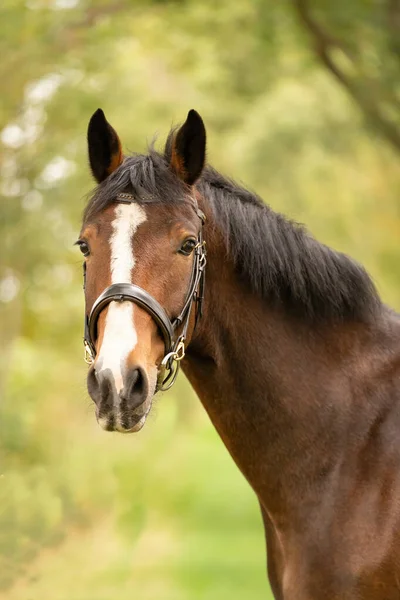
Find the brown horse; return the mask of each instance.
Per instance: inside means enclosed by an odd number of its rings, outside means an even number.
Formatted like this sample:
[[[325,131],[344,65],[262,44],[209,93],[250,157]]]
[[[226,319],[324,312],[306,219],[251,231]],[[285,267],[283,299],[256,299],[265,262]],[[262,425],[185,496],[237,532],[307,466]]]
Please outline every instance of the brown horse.
[[[123,157],[118,137],[99,109],[90,120],[88,135],[90,166],[99,184],[86,209],[79,244],[86,259],[86,345],[92,361],[87,383],[99,423],[107,430],[137,431],[144,425],[155,392],[171,384],[179,360],[227,448],[259,498],[267,537],[269,579],[277,600],[399,600],[400,591],[400,317],[382,303],[366,271],[352,259],[317,242],[300,226],[276,213],[253,194],[205,166],[205,128],[199,115],[191,110],[183,127],[171,132],[163,155],[150,148],[148,155]],[[207,245],[207,279],[204,287],[205,251],[203,237]]]

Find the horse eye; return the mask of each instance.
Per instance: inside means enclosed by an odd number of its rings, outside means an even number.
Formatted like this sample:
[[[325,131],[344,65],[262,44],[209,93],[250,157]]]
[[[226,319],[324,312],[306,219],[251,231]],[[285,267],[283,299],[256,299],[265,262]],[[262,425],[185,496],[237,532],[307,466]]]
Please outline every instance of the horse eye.
[[[80,250],[85,257],[89,256],[90,252],[90,251],[89,247],[87,243],[83,241],[79,241],[78,243]]]
[[[182,255],[189,256],[196,246],[197,242],[198,241],[193,238],[188,238],[190,239],[185,240],[181,247],[179,251]]]

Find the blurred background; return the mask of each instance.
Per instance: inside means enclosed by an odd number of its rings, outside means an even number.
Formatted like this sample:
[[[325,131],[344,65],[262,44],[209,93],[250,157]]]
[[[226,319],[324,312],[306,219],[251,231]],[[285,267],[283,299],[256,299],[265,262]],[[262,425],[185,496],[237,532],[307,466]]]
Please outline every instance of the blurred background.
[[[274,208],[307,225],[318,239],[354,256],[368,268],[386,302],[400,309],[400,166],[400,0],[235,0],[2,0],[0,10],[0,398],[0,600],[198,600],[264,599],[271,597],[266,579],[264,537],[256,499],[228,455],[183,376],[173,390],[159,399],[142,433],[126,437],[100,431],[86,390],[82,343],[83,303],[80,252],[74,247],[86,196],[93,186],[87,166],[85,131],[91,114],[100,106],[121,136],[126,151],[142,152],[157,133],[160,148],[171,125],[183,122],[190,107],[199,110],[208,128],[208,162],[255,190]]]

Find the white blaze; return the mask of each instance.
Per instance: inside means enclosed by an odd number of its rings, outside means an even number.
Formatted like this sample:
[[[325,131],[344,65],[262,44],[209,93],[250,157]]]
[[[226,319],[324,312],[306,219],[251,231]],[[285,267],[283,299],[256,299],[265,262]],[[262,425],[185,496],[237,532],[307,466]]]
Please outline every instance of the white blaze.
[[[96,364],[96,372],[109,369],[113,375],[118,394],[123,386],[123,378],[122,374],[127,357],[137,344],[137,334],[135,329],[133,316],[134,304],[128,301],[122,303],[113,301],[109,305],[105,325],[104,335],[99,355]],[[112,224],[113,232],[110,239],[111,253],[111,283],[131,283],[132,270],[135,265],[135,259],[133,255],[132,238],[138,226],[146,220],[146,215],[144,210],[136,204],[118,204],[115,210],[115,218]]]

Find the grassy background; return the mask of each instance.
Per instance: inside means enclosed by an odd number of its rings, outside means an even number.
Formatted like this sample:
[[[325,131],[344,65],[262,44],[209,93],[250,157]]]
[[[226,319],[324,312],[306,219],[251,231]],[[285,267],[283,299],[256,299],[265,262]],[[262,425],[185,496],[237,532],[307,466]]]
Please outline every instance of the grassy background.
[[[180,381],[178,394],[193,406],[189,418],[180,415],[177,401],[171,394],[160,399],[153,412],[148,425],[139,436],[105,435],[97,426],[87,401],[81,403],[72,401],[66,412],[73,411],[62,431],[52,432],[42,423],[46,436],[42,458],[34,464],[17,463],[2,476],[1,519],[2,560],[0,566],[2,588],[8,588],[0,598],[24,600],[40,598],[71,600],[105,600],[112,597],[149,599],[211,598],[240,598],[250,593],[252,598],[265,598],[266,589],[264,537],[256,499],[241,476],[185,383]],[[15,582],[11,590],[7,585],[11,579]]]

